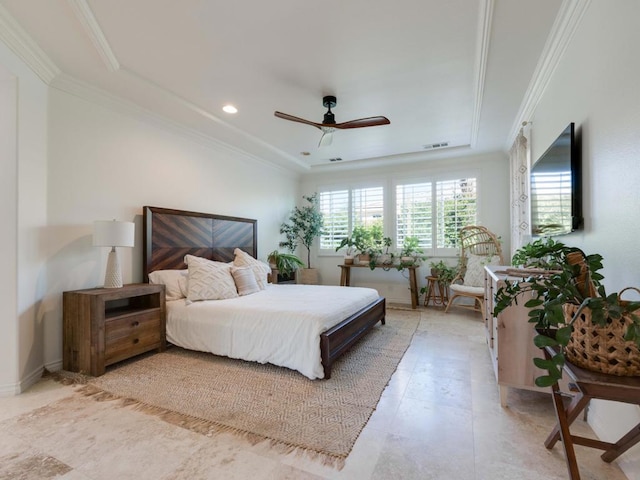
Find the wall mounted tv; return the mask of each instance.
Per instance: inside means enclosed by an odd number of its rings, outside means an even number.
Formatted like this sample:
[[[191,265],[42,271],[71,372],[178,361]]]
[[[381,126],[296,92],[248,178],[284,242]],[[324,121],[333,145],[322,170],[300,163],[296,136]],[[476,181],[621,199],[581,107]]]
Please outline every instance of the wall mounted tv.
[[[574,129],[574,123],[570,123],[565,129],[538,160],[533,165],[531,170],[530,183],[532,237],[564,235],[581,228],[583,224],[582,211],[581,168],[580,150]]]

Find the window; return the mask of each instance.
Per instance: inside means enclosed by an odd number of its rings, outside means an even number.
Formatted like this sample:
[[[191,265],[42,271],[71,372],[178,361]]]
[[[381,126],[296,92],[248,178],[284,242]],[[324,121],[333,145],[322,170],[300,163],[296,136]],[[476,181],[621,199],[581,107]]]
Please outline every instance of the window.
[[[359,188],[348,190],[340,190],[320,192],[319,196],[320,209],[324,217],[324,228],[325,234],[320,237],[320,250],[335,250],[343,238],[349,236],[354,226],[358,225],[369,226],[378,225],[383,229],[384,195],[384,187]]]
[[[476,195],[476,178],[462,178],[458,179],[399,184],[395,188],[395,197],[385,195],[385,188],[381,186],[320,191],[319,195],[321,212],[324,216],[325,234],[320,237],[320,249],[326,252],[335,250],[343,238],[349,236],[355,226],[379,226],[385,234],[395,239],[395,249],[400,250],[406,237],[418,237],[420,246],[426,255],[442,255],[451,254],[458,250],[458,233],[461,227],[475,224],[477,220]],[[395,231],[391,233],[392,225],[384,226],[384,211],[393,212],[395,207]]]
[[[476,224],[476,182],[475,178],[436,182],[437,212],[437,248],[457,248],[459,239],[458,234],[459,230],[465,226]]]
[[[402,184],[396,186],[396,248],[401,248],[406,237],[418,237],[421,247],[424,251],[439,249],[458,249],[458,232],[462,226],[476,224],[476,178],[461,179],[422,183],[418,184]]]

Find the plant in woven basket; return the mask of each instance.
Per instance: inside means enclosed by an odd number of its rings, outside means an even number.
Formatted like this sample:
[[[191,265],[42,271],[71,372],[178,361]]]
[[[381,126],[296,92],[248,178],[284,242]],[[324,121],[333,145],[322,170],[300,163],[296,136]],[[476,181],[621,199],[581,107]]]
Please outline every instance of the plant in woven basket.
[[[635,313],[640,307],[640,302],[623,301],[620,296],[626,289],[619,293],[607,294],[601,282],[603,278],[598,272],[602,267],[602,256],[598,254],[585,256],[581,250],[554,241],[551,245],[541,242],[535,246],[526,245],[526,254],[518,251],[526,266],[536,262],[526,262],[526,255],[545,255],[554,270],[534,270],[530,276],[517,280],[506,280],[495,296],[494,316],[517,301],[521,294],[531,292],[531,297],[524,305],[529,308],[529,321],[534,324],[538,333],[534,338],[535,345],[540,348],[548,346],[560,347],[558,351],[551,359],[534,358],[535,365],[549,373],[536,379],[536,385],[543,387],[554,385],[561,377],[565,359],[583,368],[618,375],[640,375],[640,317]]]

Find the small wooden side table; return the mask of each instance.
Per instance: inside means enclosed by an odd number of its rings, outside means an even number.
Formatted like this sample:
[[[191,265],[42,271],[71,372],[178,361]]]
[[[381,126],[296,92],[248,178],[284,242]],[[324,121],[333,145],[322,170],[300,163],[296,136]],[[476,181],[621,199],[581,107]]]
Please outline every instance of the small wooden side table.
[[[434,276],[427,276],[426,278],[427,282],[425,299],[424,302],[424,306],[428,306],[430,302],[434,306],[446,307],[448,300],[448,286],[444,281]]]
[[[580,476],[573,444],[604,450],[601,456],[602,460],[609,463],[640,442],[640,424],[637,425],[615,443],[611,443],[570,434],[570,426],[588,404],[592,398],[608,400],[640,405],[640,377],[625,377],[598,373],[585,370],[566,362],[562,370],[569,378],[569,393],[576,394],[566,409],[563,403],[560,387],[556,383],[552,388],[552,395],[558,423],[546,439],[545,444],[546,448],[551,449],[558,440],[562,439],[570,480],[580,480]],[[544,352],[547,359],[551,358],[556,352],[553,347],[546,347]]]

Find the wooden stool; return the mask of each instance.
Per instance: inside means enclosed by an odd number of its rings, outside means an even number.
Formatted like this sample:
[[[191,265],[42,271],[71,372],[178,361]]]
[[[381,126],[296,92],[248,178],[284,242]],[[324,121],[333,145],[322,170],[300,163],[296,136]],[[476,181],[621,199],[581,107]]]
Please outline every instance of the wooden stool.
[[[431,301],[433,306],[438,306],[445,307],[448,302],[448,289],[446,283],[434,276],[426,276],[427,283],[426,292],[424,303],[424,306],[428,306]]]

